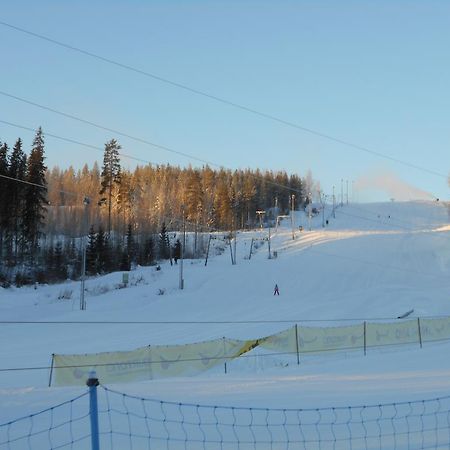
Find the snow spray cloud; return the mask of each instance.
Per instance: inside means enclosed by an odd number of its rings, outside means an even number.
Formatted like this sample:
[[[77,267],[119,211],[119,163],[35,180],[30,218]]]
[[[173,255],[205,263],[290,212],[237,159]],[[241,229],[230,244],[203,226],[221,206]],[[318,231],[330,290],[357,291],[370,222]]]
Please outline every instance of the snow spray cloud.
[[[431,193],[415,187],[400,179],[395,173],[385,169],[377,169],[355,181],[354,189],[359,191],[376,189],[376,190],[384,192],[389,195],[390,198],[400,201],[417,200],[433,200],[436,198]]]

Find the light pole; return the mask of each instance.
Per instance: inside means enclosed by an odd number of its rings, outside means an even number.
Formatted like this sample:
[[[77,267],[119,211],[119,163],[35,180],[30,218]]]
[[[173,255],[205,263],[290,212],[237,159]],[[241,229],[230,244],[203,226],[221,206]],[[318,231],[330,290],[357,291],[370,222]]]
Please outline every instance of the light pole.
[[[81,281],[80,304],[80,310],[86,310],[85,293],[85,289],[86,267],[86,243],[88,231],[88,209],[90,201],[89,197],[84,197],[83,203],[84,205],[84,226],[82,242],[83,243],[82,256]]]
[[[321,202],[322,210],[322,226],[324,229],[325,225],[325,220],[324,216],[325,210],[325,201],[326,197],[324,193],[319,191],[319,197]]]
[[[309,231],[311,231],[311,223],[312,205],[312,195],[310,192],[308,195],[309,200],[308,211],[308,217]]]
[[[180,258],[180,268],[179,289],[183,290],[184,288],[183,268],[184,254],[184,250],[186,242],[185,218],[184,206],[182,210],[183,218],[183,242],[181,247]]]
[[[292,194],[291,197],[291,221],[292,233],[292,237],[293,241],[295,239],[294,228],[294,216],[293,211],[294,213],[294,208],[295,194]]]
[[[333,212],[332,210],[333,214],[333,218],[335,218],[335,187],[333,184]]]
[[[348,187],[349,183],[347,179],[346,181],[346,203],[348,206],[349,198],[349,192]]]
[[[341,179],[341,201],[340,203],[342,208],[343,204],[343,179]]]
[[[257,216],[258,214],[260,225],[261,230],[263,227],[262,219],[263,215],[267,212],[264,210],[257,210],[256,212]]]

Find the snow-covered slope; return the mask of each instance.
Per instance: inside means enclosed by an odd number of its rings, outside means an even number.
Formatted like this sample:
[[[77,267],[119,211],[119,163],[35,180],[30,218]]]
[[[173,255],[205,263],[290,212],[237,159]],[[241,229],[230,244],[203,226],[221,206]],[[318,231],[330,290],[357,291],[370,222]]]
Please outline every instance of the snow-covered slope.
[[[178,290],[179,266],[161,265],[162,269],[139,268],[131,273],[132,285],[125,289],[115,289],[122,279],[119,272],[87,281],[87,311],[78,311],[79,283],[0,290],[0,313],[2,321],[102,321],[102,324],[36,324],[0,323],[0,406],[0,422],[51,405],[81,390],[74,388],[47,388],[51,353],[86,353],[132,349],[142,345],[186,343],[225,336],[233,338],[254,338],[279,331],[294,323],[325,326],[381,318],[394,318],[414,308],[414,316],[450,315],[450,227],[447,207],[439,202],[394,203],[345,205],[336,209],[334,219],[330,206],[323,215],[312,217],[310,232],[308,219],[302,212],[295,215],[295,239],[292,239],[291,220],[285,219],[276,230],[272,229],[271,250],[277,252],[277,258],[268,259],[267,241],[256,241],[258,247],[249,260],[251,238],[266,238],[268,229],[239,233],[237,244],[237,264],[232,266],[229,251],[210,257],[206,268],[203,261],[184,261],[185,290]],[[269,406],[318,406],[423,398],[450,393],[450,364],[444,357],[450,349],[450,344],[444,343],[417,347],[374,352],[366,356],[355,354],[316,357],[285,367],[280,359],[267,360],[254,358],[250,361],[233,363],[227,375],[214,371],[200,377],[159,380],[119,386],[121,390],[158,398],[209,403]],[[107,321],[146,321],[166,323],[139,324],[112,324]],[[72,292],[72,300],[57,299],[65,292]],[[281,296],[273,297],[274,283],[279,285]],[[223,323],[172,323],[185,321]],[[3,370],[14,368],[35,368],[31,370]],[[328,220],[328,225],[322,228],[322,219]]]

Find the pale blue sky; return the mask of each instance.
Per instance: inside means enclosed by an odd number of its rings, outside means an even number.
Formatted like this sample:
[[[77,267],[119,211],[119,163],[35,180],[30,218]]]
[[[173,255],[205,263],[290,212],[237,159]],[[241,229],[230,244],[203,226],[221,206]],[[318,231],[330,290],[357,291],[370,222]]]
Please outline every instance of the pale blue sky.
[[[229,168],[282,169],[302,175],[309,169],[328,194],[334,185],[339,188],[341,179],[355,181],[355,185],[378,184],[383,176],[392,185],[405,183],[444,199],[450,197],[446,177],[450,168],[450,112],[450,1],[173,1],[16,1],[2,3],[0,20],[49,37],[191,87],[353,143],[444,175],[438,176],[359,151],[216,102],[51,44],[0,25],[1,82],[0,90],[89,120]],[[153,162],[197,166],[198,162],[66,119],[0,95],[0,119],[33,128],[41,125],[45,131],[102,147],[105,141],[116,136],[126,153]],[[80,167],[86,162],[101,161],[103,154],[47,137],[47,165]],[[33,134],[0,123],[0,139],[12,145],[19,135],[29,147]],[[358,200],[384,200],[398,194],[371,190],[358,192]]]

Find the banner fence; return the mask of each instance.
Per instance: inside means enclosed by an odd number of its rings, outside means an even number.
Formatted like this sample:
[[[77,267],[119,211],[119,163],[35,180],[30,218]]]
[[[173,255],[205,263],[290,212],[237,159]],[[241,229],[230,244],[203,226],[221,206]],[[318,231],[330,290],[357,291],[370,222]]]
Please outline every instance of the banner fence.
[[[52,368],[50,374],[49,385],[59,386],[72,385],[83,385],[90,371],[95,370],[103,383],[119,383],[182,376],[194,376],[222,364],[227,372],[227,362],[241,356],[258,347],[270,351],[274,355],[296,355],[298,365],[302,355],[320,354],[324,352],[361,351],[365,354],[368,350],[381,347],[401,345],[430,343],[450,339],[450,317],[440,318],[412,319],[386,323],[378,323],[364,322],[360,324],[336,327],[308,327],[296,325],[275,334],[256,339],[240,340],[225,338],[182,345],[148,346],[129,351],[107,352],[88,354],[74,354],[70,355],[58,354],[52,355]]]

